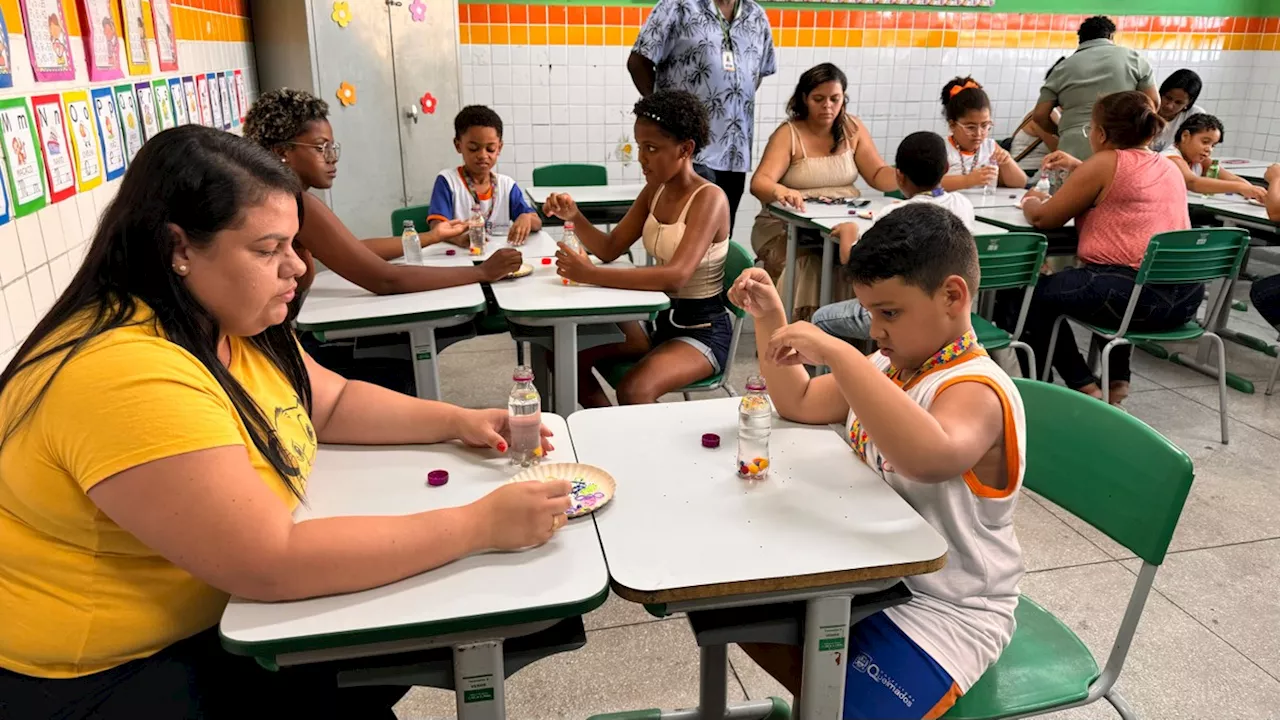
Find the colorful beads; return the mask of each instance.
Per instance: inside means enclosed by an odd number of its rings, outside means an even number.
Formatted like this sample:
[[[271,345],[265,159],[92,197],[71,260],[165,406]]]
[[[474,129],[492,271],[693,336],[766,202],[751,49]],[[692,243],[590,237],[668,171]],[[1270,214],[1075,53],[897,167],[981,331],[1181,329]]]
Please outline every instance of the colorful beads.
[[[758,457],[749,462],[743,461],[739,461],[738,475],[742,477],[756,477],[764,474],[769,466],[768,458]]]
[[[481,247],[472,246],[469,250],[470,255],[477,256],[483,254],[483,248]]]

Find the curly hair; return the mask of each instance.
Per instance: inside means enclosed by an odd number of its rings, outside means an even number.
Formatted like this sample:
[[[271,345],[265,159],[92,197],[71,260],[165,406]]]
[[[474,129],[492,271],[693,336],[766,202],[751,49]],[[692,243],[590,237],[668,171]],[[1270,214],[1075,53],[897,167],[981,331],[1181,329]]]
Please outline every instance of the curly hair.
[[[957,122],[969,112],[974,111],[989,110],[991,106],[989,98],[982,86],[974,80],[972,76],[954,78],[943,87],[940,95],[944,118],[950,122]]]
[[[1180,143],[1184,133],[1188,133],[1193,136],[1205,132],[1216,130],[1219,134],[1219,144],[1225,139],[1225,129],[1223,123],[1214,115],[1203,113],[1197,113],[1187,118],[1181,125],[1177,131],[1176,137]]]
[[[485,127],[494,128],[500,141],[503,137],[503,122],[500,116],[489,107],[481,105],[470,105],[463,108],[454,118],[455,139],[459,139],[472,127]]]
[[[244,136],[267,149],[273,149],[282,143],[288,142],[301,133],[307,124],[313,121],[327,119],[329,107],[326,102],[306,91],[281,88],[263,93],[250,108],[244,122]]]
[[[707,109],[694,94],[681,90],[659,90],[636,102],[633,109],[634,114],[657,125],[662,131],[679,142],[693,141],[695,154],[709,143],[709,119]]]

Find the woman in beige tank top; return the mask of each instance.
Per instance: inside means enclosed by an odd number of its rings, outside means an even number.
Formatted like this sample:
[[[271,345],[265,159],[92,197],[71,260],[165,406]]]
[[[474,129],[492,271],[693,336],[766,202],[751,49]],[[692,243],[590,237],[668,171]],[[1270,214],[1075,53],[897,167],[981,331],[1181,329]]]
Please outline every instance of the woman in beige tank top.
[[[620,323],[625,341],[589,349],[579,353],[579,401],[586,407],[603,407],[610,403],[591,369],[604,360],[636,360],[616,389],[620,404],[652,403],[665,394],[724,370],[733,329],[724,305],[723,287],[730,223],[727,198],[721,190],[693,171],[693,156],[708,140],[709,122],[706,109],[694,95],[683,91],[658,91],[636,103],[635,137],[646,185],[621,222],[607,234],[587,222],[568,193],[550,196],[542,211],[572,223],[584,247],[605,263],[613,262],[640,239],[657,264],[644,268],[596,266],[587,256],[561,248],[557,254],[557,274],[571,281],[612,288],[663,291],[670,296],[670,309],[659,313],[650,331],[637,322]]]
[[[839,67],[823,62],[802,74],[787,107],[789,119],[772,134],[751,181],[751,192],[766,208],[773,201],[803,209],[805,199],[855,197],[860,193],[854,184],[860,174],[875,189],[883,191],[897,190],[894,171],[881,157],[864,125],[847,113],[847,78]],[[754,222],[751,241],[753,248],[776,283],[785,268],[787,239],[785,223],[763,209]],[[795,319],[807,319],[818,306],[821,251],[802,246],[797,253],[795,280]]]

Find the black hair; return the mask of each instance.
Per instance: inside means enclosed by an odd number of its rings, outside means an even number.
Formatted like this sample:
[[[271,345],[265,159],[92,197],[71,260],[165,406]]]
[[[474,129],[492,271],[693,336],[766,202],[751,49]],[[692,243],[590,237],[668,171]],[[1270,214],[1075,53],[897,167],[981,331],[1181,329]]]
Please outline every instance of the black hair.
[[[704,104],[694,94],[681,90],[660,90],[640,99],[633,107],[633,111],[637,118],[642,118],[657,125],[664,133],[678,142],[693,141],[695,153],[708,144],[710,130],[708,113]]]
[[[1198,99],[1202,90],[1202,80],[1198,74],[1192,70],[1184,68],[1177,70],[1170,74],[1160,86],[1159,91],[1161,96],[1174,89],[1181,89],[1189,96],[1188,107],[1193,106]]]
[[[1197,113],[1187,118],[1177,130],[1175,142],[1180,142],[1184,133],[1189,133],[1193,136],[1200,133],[1215,130],[1219,131],[1220,137],[1219,142],[1225,141],[1225,129],[1222,122],[1216,116],[1205,113]]]
[[[454,119],[455,139],[460,139],[471,127],[489,127],[495,130],[500,140],[502,139],[504,127],[501,117],[489,107],[481,105],[470,105],[461,109]]]
[[[1127,149],[1144,147],[1165,128],[1167,123],[1160,116],[1145,93],[1137,91],[1124,91],[1105,96],[1095,103],[1091,122],[1104,130],[1108,141],[1119,149]]]
[[[161,132],[145,144],[127,169],[117,194],[103,214],[80,269],[47,314],[37,324],[0,376],[0,392],[27,384],[17,376],[39,364],[57,362],[50,375],[25,407],[6,418],[2,442],[30,417],[63,367],[93,339],[120,327],[149,322],[160,335],[193,355],[211,374],[226,393],[255,445],[296,497],[302,498],[301,471],[254,400],[218,358],[219,322],[192,295],[170,265],[178,238],[170,227],[177,226],[194,246],[207,246],[220,231],[238,224],[245,209],[262,203],[271,193],[281,192],[296,197],[301,192],[296,175],[268,151],[250,141],[222,131],[191,124]],[[292,330],[282,323],[248,339],[287,379],[308,414],[311,408],[310,381]],[[153,317],[134,319],[142,302],[152,310]]]
[[[1098,39],[1109,39],[1113,37],[1117,29],[1115,23],[1106,16],[1092,16],[1083,21],[1077,32],[1078,42],[1082,43]]]
[[[897,277],[907,284],[918,287],[929,293],[936,292],[948,276],[957,275],[964,279],[971,292],[976,292],[980,275],[975,240],[963,222],[951,211],[933,203],[910,203],[882,218],[852,247],[846,267],[854,283],[867,285]]]
[[[954,78],[943,87],[941,94],[944,118],[949,122],[958,122],[968,111],[991,109],[990,101],[988,96],[979,84],[970,76]]]
[[[328,104],[307,91],[279,88],[261,94],[246,114],[243,131],[245,137],[268,149],[274,150],[292,140],[303,132],[308,124],[314,121],[327,120],[329,109]]]
[[[922,190],[930,190],[938,186],[949,167],[946,143],[938,134],[927,131],[918,131],[907,136],[898,146],[895,158],[895,166],[915,185]]]
[[[800,76],[793,94],[787,104],[787,114],[793,120],[805,120],[808,116],[807,96],[815,89],[824,84],[835,81],[840,84],[842,93],[847,91],[848,82],[846,74],[838,67],[831,63],[822,63],[807,70]],[[836,152],[845,139],[845,120],[847,104],[846,96],[836,119],[831,128],[833,142],[831,152]]]

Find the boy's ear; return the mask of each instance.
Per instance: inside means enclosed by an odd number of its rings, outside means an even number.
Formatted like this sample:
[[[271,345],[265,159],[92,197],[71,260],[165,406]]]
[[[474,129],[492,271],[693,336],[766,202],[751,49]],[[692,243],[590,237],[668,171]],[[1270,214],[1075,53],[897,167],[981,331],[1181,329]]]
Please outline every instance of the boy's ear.
[[[895,167],[894,170],[897,183],[900,190],[903,186],[904,182],[907,179],[904,173],[899,169]]]
[[[953,318],[962,313],[967,315],[970,311],[971,297],[967,282],[960,275],[950,275],[944,281],[939,291],[943,294],[944,302],[949,313]]]
[[[461,154],[462,150],[461,149],[461,142],[460,138],[456,137],[452,140],[455,148],[455,151]]]

